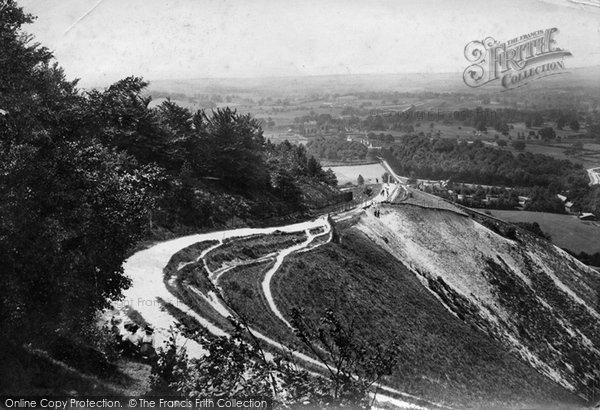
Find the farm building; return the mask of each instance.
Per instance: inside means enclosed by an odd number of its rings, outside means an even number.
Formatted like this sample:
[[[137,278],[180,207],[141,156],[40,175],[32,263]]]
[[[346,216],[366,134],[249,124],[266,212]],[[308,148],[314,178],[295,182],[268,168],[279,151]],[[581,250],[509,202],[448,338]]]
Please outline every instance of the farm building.
[[[574,205],[575,204],[571,201],[569,201],[565,203],[565,210],[567,213],[571,213]]]
[[[584,220],[590,221],[592,220],[596,220],[596,218],[594,214],[590,213],[580,213],[579,218],[579,219]]]
[[[524,196],[518,196],[519,206],[524,207],[528,203],[526,202],[530,201],[530,197]]]

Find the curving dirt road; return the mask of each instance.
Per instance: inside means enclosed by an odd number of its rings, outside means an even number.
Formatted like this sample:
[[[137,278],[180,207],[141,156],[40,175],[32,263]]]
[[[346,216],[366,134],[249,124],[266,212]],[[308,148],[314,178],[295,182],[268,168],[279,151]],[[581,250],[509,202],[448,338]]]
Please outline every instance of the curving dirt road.
[[[283,250],[278,253],[273,266],[266,273],[262,283],[262,289],[272,313],[280,319],[285,325],[291,329],[293,329],[293,327],[283,316],[276,305],[271,292],[270,284],[273,277],[283,262],[285,257],[294,252],[307,248],[314,239],[319,236],[328,235],[331,230],[331,226],[328,222],[326,225],[325,232],[315,235],[311,235],[310,230],[306,230],[307,240],[299,244]]]
[[[290,328],[291,324],[287,321],[277,307],[271,293],[270,284],[273,277],[287,256],[294,252],[302,252],[311,250],[331,240],[331,227],[326,214],[314,220],[285,226],[259,229],[244,228],[187,236],[158,244],[148,249],[138,252],[124,262],[124,273],[132,279],[131,287],[124,292],[125,298],[122,311],[128,306],[136,310],[155,327],[155,336],[158,347],[170,336],[169,329],[177,320],[162,307],[161,300],[173,305],[196,320],[210,332],[218,336],[227,336],[226,332],[213,324],[169,292],[163,281],[163,271],[172,255],[184,248],[195,243],[214,240],[219,242],[203,251],[197,261],[203,259],[206,267],[205,257],[209,252],[223,244],[224,239],[259,234],[270,234],[277,230],[287,232],[306,232],[307,237],[305,241],[261,258],[265,260],[274,258],[275,262],[266,274],[262,284],[262,288],[272,313]],[[378,195],[372,200],[358,206],[353,210],[337,215],[334,219],[344,219],[346,214],[355,212],[379,202],[394,200],[402,188],[397,184],[386,184],[382,190],[383,194]],[[197,289],[190,287],[192,291],[200,296],[210,304],[216,312],[225,317],[232,315],[231,311],[214,291],[205,295]],[[380,393],[376,396],[378,402],[400,408],[423,409],[425,407]],[[192,340],[186,340],[185,346],[190,357],[200,357],[206,353],[198,343]],[[427,401],[418,397],[384,386],[378,386],[379,390],[422,403]],[[252,328],[249,330],[259,339],[280,350],[288,350],[284,346]],[[207,269],[211,281],[218,287],[219,278],[225,272],[235,266],[231,265],[212,272]],[[294,352],[293,355],[303,362],[323,367],[322,363],[302,353]],[[327,241],[314,245],[314,239],[328,234]],[[322,228],[321,232],[314,234],[309,233],[314,228]],[[435,407],[444,407],[435,403],[429,403]],[[179,269],[186,265],[182,264]]]
[[[327,223],[325,218],[319,218],[315,220],[286,226],[259,229],[245,228],[194,235],[184,237],[160,243],[150,248],[136,253],[126,260],[123,266],[125,275],[131,279],[131,287],[123,292],[125,298],[115,306],[123,312],[129,307],[137,311],[155,327],[155,340],[159,346],[170,337],[169,329],[176,320],[162,307],[161,300],[173,305],[196,320],[209,331],[218,336],[223,336],[227,335],[224,331],[201,316],[190,307],[171,294],[165,286],[163,280],[163,271],[172,255],[184,248],[198,242],[217,240],[219,244],[205,250],[201,255],[202,258],[209,252],[221,244],[224,239],[259,234],[270,234],[277,230],[288,232],[295,232],[319,227]],[[204,350],[194,340],[187,340],[186,347],[191,357],[204,355]]]
[[[593,168],[587,169],[588,174],[590,179],[590,181],[589,185],[595,185],[600,184],[600,167],[596,168]]]

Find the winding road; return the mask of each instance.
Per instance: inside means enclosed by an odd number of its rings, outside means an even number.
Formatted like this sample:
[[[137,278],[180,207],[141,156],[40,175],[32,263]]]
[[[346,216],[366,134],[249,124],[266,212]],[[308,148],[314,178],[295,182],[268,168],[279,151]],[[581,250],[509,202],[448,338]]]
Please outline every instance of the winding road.
[[[600,167],[596,167],[598,168],[593,168],[587,169],[588,174],[590,179],[590,181],[589,185],[595,185],[600,184]]]
[[[149,248],[136,253],[124,262],[124,272],[131,280],[131,287],[124,292],[125,299],[117,305],[123,316],[128,307],[139,312],[143,318],[154,326],[157,346],[161,346],[171,336],[170,329],[177,320],[164,309],[163,303],[169,303],[196,320],[211,333],[217,336],[227,336],[226,332],[212,323],[172,294],[165,285],[163,279],[163,271],[172,256],[182,249],[195,243],[216,240],[218,243],[203,251],[197,261],[203,260],[211,280],[218,288],[220,275],[233,268],[235,264],[211,272],[206,265],[205,257],[213,250],[223,244],[225,239],[260,234],[270,234],[276,231],[291,232],[305,232],[307,237],[305,241],[261,258],[265,260],[274,259],[275,263],[267,272],[262,282],[261,286],[269,307],[273,314],[287,326],[293,328],[277,307],[271,292],[271,281],[286,257],[295,252],[306,252],[331,241],[331,228],[327,214],[313,220],[284,226],[257,229],[249,228],[235,229],[188,236],[160,243]],[[427,408],[413,402],[425,403],[438,408],[444,406],[386,386],[377,386],[380,391],[377,395],[377,402],[399,408],[422,409]],[[382,192],[371,200],[358,205],[354,209],[333,216],[333,220],[344,220],[379,202],[392,202],[403,188],[400,184],[384,184]],[[231,311],[216,292],[209,292],[206,296],[196,288],[190,287],[192,291],[206,300],[216,312],[225,317],[232,315]],[[185,339],[185,345],[189,357],[200,357],[207,353],[195,340]],[[249,328],[255,336],[276,349],[287,351],[286,347],[254,329]],[[301,361],[323,368],[325,366],[319,361],[298,351],[292,354]],[[327,240],[314,245],[314,239],[327,235]],[[310,232],[320,228],[320,232],[314,234]],[[179,269],[186,265],[182,264]]]

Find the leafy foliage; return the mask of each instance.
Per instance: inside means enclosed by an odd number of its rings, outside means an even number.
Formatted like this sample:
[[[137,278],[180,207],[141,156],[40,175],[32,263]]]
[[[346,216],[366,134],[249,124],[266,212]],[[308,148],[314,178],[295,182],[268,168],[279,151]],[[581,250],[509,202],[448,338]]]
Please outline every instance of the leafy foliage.
[[[380,343],[368,345],[358,337],[355,323],[349,323],[338,313],[330,309],[326,310],[324,315],[315,323],[307,319],[302,309],[292,309],[292,324],[298,337],[309,349],[326,367],[333,388],[332,397],[334,402],[329,404],[342,405],[346,403],[359,403],[363,406],[367,406],[366,398],[368,389],[374,384],[378,382],[385,376],[391,375],[399,360],[399,344],[394,336],[390,337],[387,345]]]
[[[402,175],[408,175],[413,171],[418,178],[444,179],[451,178],[461,182],[495,185],[518,186],[547,186],[553,183],[561,184],[559,188],[569,188],[569,182],[587,185],[587,176],[582,166],[565,160],[558,160],[544,155],[525,152],[515,156],[509,152],[485,146],[479,142],[471,144],[457,142],[456,140],[442,139],[431,140],[412,136],[405,136],[399,145],[394,146],[393,153],[384,149],[384,156],[394,163],[396,172]]]
[[[307,145],[308,152],[318,158],[332,160],[337,160],[345,162],[355,160],[353,161],[364,160],[366,157],[368,148],[360,142],[353,141],[349,142],[344,138],[340,137],[336,138],[322,138],[311,139]]]
[[[25,341],[49,342],[48,336],[81,330],[93,317],[96,311],[107,306],[108,300],[118,298],[121,290],[129,284],[120,267],[126,252],[139,238],[148,219],[148,208],[153,205],[154,190],[160,178],[160,171],[153,165],[140,166],[132,157],[104,145],[96,137],[87,134],[87,102],[75,87],[75,82],[67,82],[61,69],[50,63],[51,54],[44,48],[31,43],[31,37],[21,34],[20,26],[33,20],[12,1],[8,1],[1,10],[0,77],[2,87],[0,106],[6,113],[0,120],[0,255],[3,267],[0,276],[3,286],[0,292],[0,327],[5,339],[17,343]]]
[[[357,368],[366,369],[362,374],[387,374],[395,362],[392,351],[387,351],[375,357],[367,356],[363,347],[359,348],[346,328],[332,314],[322,318],[322,325],[318,330],[323,337],[318,340],[329,344],[325,347],[339,353],[337,362],[328,364],[328,377],[322,377],[310,373],[296,364],[291,353],[276,356],[273,360],[268,360],[265,352],[251,332],[235,320],[231,320],[233,331],[230,337],[213,337],[203,330],[192,333],[185,329],[173,329],[164,349],[159,349],[158,358],[152,369],[151,386],[153,394],[166,394],[189,398],[207,396],[216,397],[247,396],[259,396],[273,400],[275,404],[287,407],[300,405],[315,408],[338,407],[366,408],[370,405],[367,390],[374,380],[364,379],[353,373]],[[195,339],[207,350],[207,354],[200,359],[189,359],[178,338],[182,330],[186,332],[186,337]],[[323,348],[315,346],[317,342],[298,311],[296,318],[300,326],[297,333],[315,350]]]
[[[155,108],[149,108],[150,98],[143,94],[148,82],[134,76],[118,81],[104,90],[79,91],[76,81],[67,81],[63,71],[53,60],[52,53],[32,40],[21,28],[35,19],[11,0],[6,0],[0,10],[0,257],[2,262],[0,300],[0,330],[6,339],[15,343],[34,342],[47,343],[48,335],[83,334],[83,328],[92,321],[95,313],[120,296],[121,290],[129,285],[121,266],[128,250],[154,226],[173,230],[224,225],[234,218],[257,219],[305,211],[302,184],[334,185],[335,181],[304,149],[287,143],[274,145],[265,140],[258,122],[248,115],[242,115],[228,108],[192,113],[168,100]]]

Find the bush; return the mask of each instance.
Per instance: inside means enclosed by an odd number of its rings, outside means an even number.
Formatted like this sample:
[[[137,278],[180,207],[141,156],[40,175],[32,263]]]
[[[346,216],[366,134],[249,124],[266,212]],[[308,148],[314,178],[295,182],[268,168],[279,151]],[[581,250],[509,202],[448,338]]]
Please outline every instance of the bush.
[[[185,349],[179,343],[182,328],[171,329],[171,335],[164,348],[158,349],[158,358],[152,369],[150,386],[152,395],[163,394],[186,398],[203,396],[220,397],[229,397],[234,391],[237,395],[246,397],[257,396],[273,400],[274,404],[279,404],[285,407],[295,406],[367,408],[369,403],[367,390],[373,382],[364,378],[356,378],[356,369],[349,363],[343,361],[329,363],[334,372],[327,374],[328,378],[316,377],[297,367],[291,357],[277,355],[273,361],[267,361],[266,356],[258,341],[239,323],[231,319],[234,330],[229,338],[212,336],[203,330],[186,336],[197,340],[209,353],[198,359],[189,359]],[[347,340],[339,337],[338,328],[326,326],[334,323],[324,318],[321,322],[327,329],[323,328],[322,335],[330,335],[325,340],[332,342],[341,355],[363,355],[362,350],[355,350],[346,345],[344,349],[340,349],[340,341]],[[297,332],[305,335],[304,339],[315,347],[308,328],[304,327]],[[392,367],[395,363],[393,358],[380,356]],[[386,371],[376,367],[374,371],[382,376]],[[369,364],[376,363],[372,359]]]
[[[515,140],[517,141],[513,141],[511,144],[512,147],[519,151],[523,151],[526,147],[526,145],[523,141]]]

